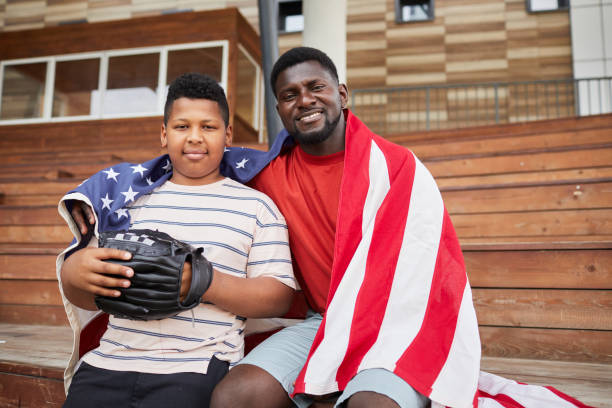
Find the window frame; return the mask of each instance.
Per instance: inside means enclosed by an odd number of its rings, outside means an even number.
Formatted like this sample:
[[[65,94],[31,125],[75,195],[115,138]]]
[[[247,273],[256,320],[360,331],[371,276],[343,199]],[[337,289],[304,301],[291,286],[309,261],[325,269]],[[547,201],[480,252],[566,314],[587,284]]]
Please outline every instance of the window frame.
[[[532,7],[532,1],[534,0],[525,0],[525,6],[527,13],[533,14],[542,13],[556,12],[561,11],[565,11],[569,10],[570,4],[570,0],[557,0],[558,7],[556,9],[540,10],[533,10]],[[567,5],[559,7],[559,4],[561,1],[565,1]]]
[[[428,18],[426,19],[410,21],[406,21],[402,19],[402,12],[400,2],[402,0],[394,0],[395,6],[395,20],[397,24],[405,24],[418,23],[434,21],[435,19],[435,0],[425,0],[429,2],[431,10],[428,14]]]
[[[42,117],[34,118],[6,119],[0,119],[0,125],[14,125],[44,123],[81,121],[88,120],[116,119],[158,116],[163,115],[168,80],[167,75],[168,51],[204,48],[222,47],[221,87],[227,92],[229,55],[229,40],[223,40],[200,42],[175,44],[160,46],[144,47],[55,55],[50,56],[4,60],[0,61],[0,108],[1,110],[4,75],[5,66],[18,65],[43,62],[47,63],[45,81],[45,92]],[[121,114],[104,114],[101,109],[98,115],[82,115],[53,117],[52,112],[55,81],[55,62],[99,58],[100,64],[98,83],[99,103],[101,108],[106,89],[108,74],[108,62],[111,57],[145,54],[160,53],[157,87],[155,91],[157,96],[156,110],[149,112],[137,112]],[[253,59],[245,48],[244,53]]]
[[[302,31],[304,30],[288,31],[280,28],[281,12],[281,4],[284,3],[300,2],[302,7],[302,11],[301,15],[304,16],[303,9],[303,5],[304,1],[302,0],[278,0],[278,34],[283,35],[295,34],[304,32]]]

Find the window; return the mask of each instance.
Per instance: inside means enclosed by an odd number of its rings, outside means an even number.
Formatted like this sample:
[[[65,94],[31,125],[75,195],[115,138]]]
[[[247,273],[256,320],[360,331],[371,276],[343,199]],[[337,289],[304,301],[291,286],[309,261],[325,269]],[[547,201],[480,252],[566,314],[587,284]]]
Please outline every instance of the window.
[[[280,33],[290,33],[303,31],[304,25],[304,19],[302,9],[302,1],[288,0],[280,0],[278,5],[279,7],[279,14],[278,29]]]
[[[526,0],[526,7],[528,12],[540,12],[561,10],[565,10],[569,8],[569,0]]]
[[[396,16],[396,22],[400,23],[411,22],[428,21],[434,19],[434,0],[395,0]]]
[[[259,107],[260,103],[260,79],[261,73],[258,65],[242,46],[239,47],[237,70],[237,81],[236,114],[254,129],[258,131],[260,118],[258,114],[260,111]]]
[[[37,63],[28,63],[16,64],[4,67],[3,71],[2,82],[0,86],[2,90],[2,96],[0,100],[0,120],[19,119],[26,119],[41,118],[43,114],[45,95],[45,83],[47,68],[47,62],[39,62]]]
[[[219,82],[223,88],[227,90],[227,74],[228,42],[223,40],[208,42],[73,54],[15,60],[0,61],[0,124],[17,124],[62,121],[161,115],[169,82],[184,72],[199,72],[209,74]],[[256,115],[252,112],[248,118],[256,125]],[[248,82],[248,90],[253,87],[252,82]]]

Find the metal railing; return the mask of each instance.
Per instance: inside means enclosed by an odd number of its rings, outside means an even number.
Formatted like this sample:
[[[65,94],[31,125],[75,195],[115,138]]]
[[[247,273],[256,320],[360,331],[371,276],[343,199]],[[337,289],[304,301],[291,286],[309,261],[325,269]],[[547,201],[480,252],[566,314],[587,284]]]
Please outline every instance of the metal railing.
[[[506,123],[510,123],[578,116],[585,116],[612,112],[612,77],[568,79],[511,82],[507,82],[399,87],[379,89],[358,89],[352,91],[351,108],[374,132],[384,135],[414,131],[445,129]]]

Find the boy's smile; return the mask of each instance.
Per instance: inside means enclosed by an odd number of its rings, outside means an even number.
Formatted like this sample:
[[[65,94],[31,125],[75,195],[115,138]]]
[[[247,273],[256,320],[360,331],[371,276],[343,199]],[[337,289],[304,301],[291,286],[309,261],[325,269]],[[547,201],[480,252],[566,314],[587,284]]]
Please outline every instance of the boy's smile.
[[[219,168],[225,147],[230,145],[232,136],[231,127],[226,127],[217,102],[206,99],[193,99],[182,97],[174,101],[167,125],[162,125],[161,136],[162,147],[167,147],[169,156],[173,166],[173,174],[170,180],[176,184],[191,185],[200,185],[212,183],[222,179]]]

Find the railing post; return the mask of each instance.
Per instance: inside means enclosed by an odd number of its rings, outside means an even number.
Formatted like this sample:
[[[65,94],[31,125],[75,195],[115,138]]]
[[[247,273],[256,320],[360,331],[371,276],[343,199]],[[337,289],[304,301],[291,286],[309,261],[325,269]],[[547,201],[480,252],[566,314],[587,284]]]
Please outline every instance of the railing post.
[[[495,83],[494,86],[494,91],[495,111],[495,123],[498,124],[499,122],[499,109],[498,90],[498,83]]]
[[[430,128],[430,89],[428,86],[426,89],[426,130],[429,130]]]

